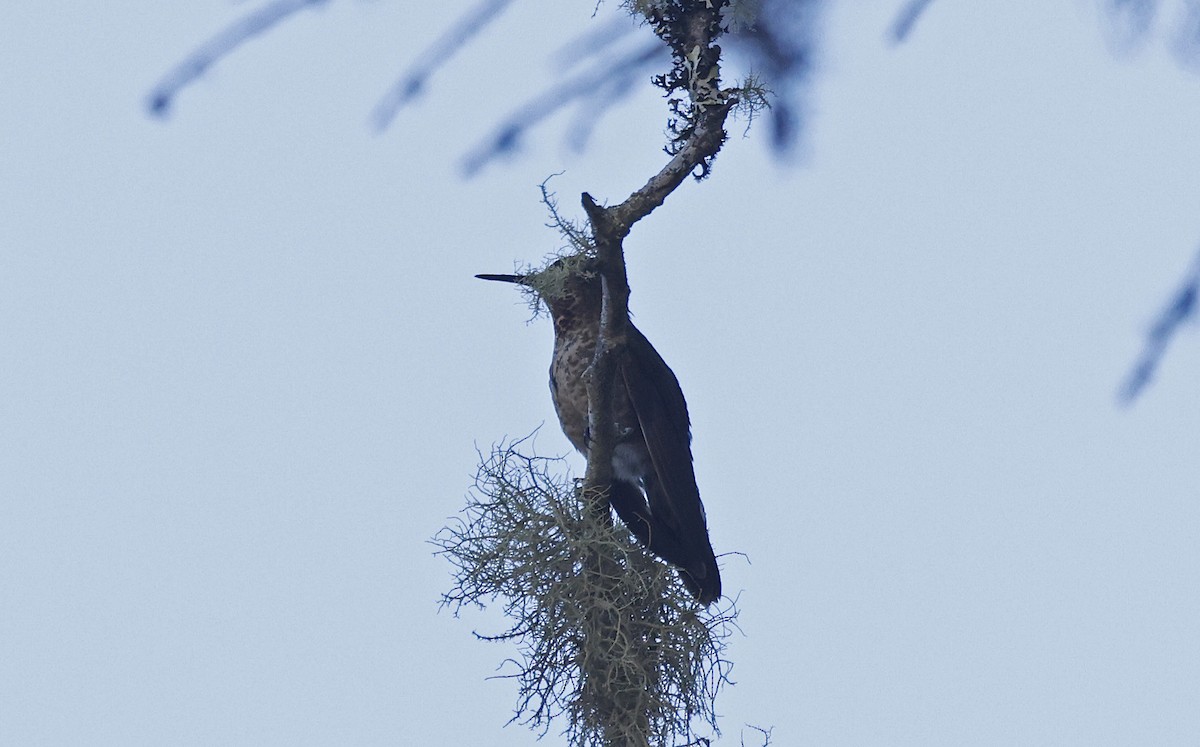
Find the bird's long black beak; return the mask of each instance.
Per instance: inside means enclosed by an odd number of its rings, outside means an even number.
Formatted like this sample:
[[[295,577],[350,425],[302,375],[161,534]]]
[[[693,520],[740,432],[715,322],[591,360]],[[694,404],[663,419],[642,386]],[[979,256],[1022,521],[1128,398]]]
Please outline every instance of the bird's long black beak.
[[[475,277],[480,279],[518,284],[525,284],[525,276],[507,274],[477,274]]]

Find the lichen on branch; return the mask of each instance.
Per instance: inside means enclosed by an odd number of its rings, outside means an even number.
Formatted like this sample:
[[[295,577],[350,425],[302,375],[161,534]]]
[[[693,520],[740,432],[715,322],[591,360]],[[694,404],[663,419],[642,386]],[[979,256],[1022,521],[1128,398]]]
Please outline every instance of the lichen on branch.
[[[561,461],[522,454],[525,440],[497,445],[483,459],[465,510],[431,541],[454,568],[454,587],[442,597],[442,605],[459,614],[464,607],[481,606],[500,600],[510,627],[479,638],[515,642],[519,652],[500,676],[513,678],[520,688],[513,719],[545,734],[558,722],[574,747],[697,743],[697,727],[717,733],[714,699],[727,680],[731,664],[723,658],[726,642],[735,625],[736,613],[732,605],[716,610],[699,610],[673,571],[631,540],[623,527],[597,518]]]

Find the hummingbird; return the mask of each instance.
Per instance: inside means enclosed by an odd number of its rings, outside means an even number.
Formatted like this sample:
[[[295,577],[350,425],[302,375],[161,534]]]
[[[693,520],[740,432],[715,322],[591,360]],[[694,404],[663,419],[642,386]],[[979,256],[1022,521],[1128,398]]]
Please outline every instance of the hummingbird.
[[[613,479],[609,491],[609,503],[634,536],[655,555],[676,567],[687,590],[703,605],[711,604],[721,596],[721,581],[693,468],[690,423],[686,402],[676,376],[645,336],[629,321],[626,354],[619,362],[614,389],[613,413],[618,439],[612,456]],[[541,271],[524,274],[479,274],[480,279],[516,284],[532,290],[548,309],[554,326],[554,345],[550,370],[551,396],[562,430],[574,447],[586,457],[590,448],[589,405],[584,374],[592,362],[599,334],[602,298],[601,276],[595,258],[579,255],[559,259]]]

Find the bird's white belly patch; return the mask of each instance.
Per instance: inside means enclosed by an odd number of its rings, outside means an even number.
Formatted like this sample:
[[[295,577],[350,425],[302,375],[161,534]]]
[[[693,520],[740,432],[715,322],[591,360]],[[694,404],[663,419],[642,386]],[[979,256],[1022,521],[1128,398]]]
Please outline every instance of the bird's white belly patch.
[[[614,447],[612,463],[614,476],[618,479],[637,485],[641,484],[641,476],[648,473],[653,468],[645,448],[623,443]]]

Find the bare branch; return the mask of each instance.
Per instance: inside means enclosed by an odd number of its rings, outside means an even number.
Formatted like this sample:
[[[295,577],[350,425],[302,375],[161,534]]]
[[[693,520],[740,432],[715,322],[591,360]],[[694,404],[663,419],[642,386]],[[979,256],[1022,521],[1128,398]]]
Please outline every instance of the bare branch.
[[[374,127],[378,130],[386,129],[401,109],[421,92],[432,75],[445,64],[469,41],[512,4],[513,0],[483,0],[454,24],[428,49],[422,54],[418,62],[398,80],[377,104],[371,116]]]
[[[630,34],[638,28],[628,17],[621,17],[605,23],[597,28],[591,29],[573,38],[552,54],[552,64],[565,73],[588,58],[599,54]]]
[[[1198,254],[1190,270],[1185,274],[1184,281],[1148,332],[1143,352],[1120,390],[1119,399],[1122,404],[1129,405],[1136,399],[1150,382],[1169,344],[1182,324],[1196,314],[1197,299],[1200,294],[1200,254]]]
[[[614,222],[611,211],[598,205],[589,194],[583,193],[582,203],[591,225],[602,279],[602,300],[599,336],[593,361],[587,372],[587,384],[589,404],[589,427],[591,436],[585,485],[604,492],[612,481],[612,456],[616,443],[616,428],[613,414],[613,394],[618,360],[624,354],[627,337],[629,290],[623,254],[622,240],[629,230],[623,230]]]
[[[593,132],[610,109],[629,96],[640,79],[638,73],[642,72],[642,66],[627,66],[625,73],[617,72],[609,79],[605,81],[590,94],[583,99],[567,133],[567,143],[576,153],[585,150]]]
[[[768,747],[771,743],[774,727],[766,728],[748,724],[747,726],[755,731],[759,732],[760,736],[763,741],[760,747]],[[741,741],[742,747],[747,747],[744,736]]]
[[[614,59],[602,61],[587,71],[560,83],[521,105],[503,121],[485,141],[473,149],[463,160],[462,169],[465,175],[472,176],[498,156],[514,150],[525,132],[577,99],[594,99],[598,91],[615,78],[630,78],[663,56],[661,44],[651,43],[640,47]],[[610,101],[609,106],[616,102]]]
[[[897,44],[906,41],[921,16],[934,0],[910,0],[897,15],[889,32],[892,42]]]
[[[160,117],[166,116],[180,91],[203,75],[206,70],[252,38],[267,31],[301,10],[324,4],[328,0],[275,0],[232,23],[202,45],[172,70],[152,89],[147,99],[147,106],[150,114]]]

